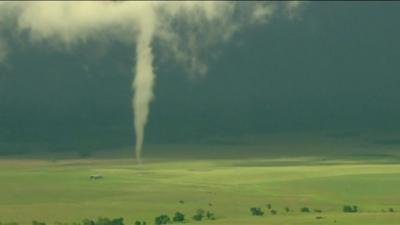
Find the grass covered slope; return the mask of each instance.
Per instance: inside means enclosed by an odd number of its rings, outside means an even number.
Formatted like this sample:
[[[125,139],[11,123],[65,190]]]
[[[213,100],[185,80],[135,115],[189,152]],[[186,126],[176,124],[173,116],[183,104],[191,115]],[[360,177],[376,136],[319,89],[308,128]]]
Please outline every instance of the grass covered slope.
[[[128,160],[68,160],[55,162],[32,160],[2,160],[0,167],[0,217],[2,221],[15,221],[21,224],[28,224],[33,220],[41,220],[50,223],[58,221],[67,222],[80,221],[84,218],[95,218],[99,216],[116,217],[123,216],[129,225],[138,218],[153,223],[154,217],[164,213],[172,214],[177,211],[181,211],[190,218],[198,208],[214,211],[218,220],[200,222],[206,224],[333,224],[335,219],[340,224],[398,224],[400,213],[381,212],[390,208],[400,209],[400,165],[388,164],[367,164],[307,165],[308,159],[253,160],[218,160],[171,162],[152,162],[139,166]],[[260,207],[267,211],[268,202],[277,211],[277,215],[271,215],[267,212],[263,217],[255,217],[250,214],[250,207]],[[346,214],[341,211],[344,204],[354,204],[359,206],[360,213]],[[322,210],[322,213],[300,213],[302,207]],[[100,180],[89,180],[91,174],[101,174],[105,178]],[[289,165],[294,160],[305,165]],[[291,211],[286,213],[284,207],[289,207]],[[317,220],[316,215],[325,218]]]
[[[29,155],[0,159],[0,221],[5,222],[15,221],[22,225],[30,224],[32,220],[44,221],[50,224],[57,222],[80,222],[83,218],[112,217],[124,217],[127,225],[137,220],[144,220],[153,225],[155,217],[165,213],[171,216],[177,211],[184,212],[188,224],[253,225],[263,224],[280,225],[340,224],[357,225],[398,225],[400,220],[400,166],[396,145],[390,144],[380,145],[364,143],[365,138],[353,141],[342,136],[338,139],[323,139],[311,141],[302,136],[297,139],[285,139],[285,145],[278,141],[266,143],[249,140],[255,144],[249,145],[245,143],[238,144],[220,143],[212,145],[170,145],[148,146],[144,165],[136,165],[134,160],[120,158],[130,158],[132,151],[113,152],[112,158],[108,153],[97,153],[88,158],[79,159],[66,155]],[[215,212],[216,220],[194,222],[192,218],[198,208]],[[358,205],[359,213],[342,213],[343,205]],[[265,211],[264,216],[252,216],[250,211],[251,207],[258,207]],[[104,179],[92,180],[90,175],[100,174]],[[268,203],[278,212],[273,216],[268,209]],[[311,213],[299,212],[302,207],[310,207]],[[388,212],[389,208],[393,208],[396,212]],[[323,213],[313,212],[316,208]],[[286,206],[291,210],[286,213]]]

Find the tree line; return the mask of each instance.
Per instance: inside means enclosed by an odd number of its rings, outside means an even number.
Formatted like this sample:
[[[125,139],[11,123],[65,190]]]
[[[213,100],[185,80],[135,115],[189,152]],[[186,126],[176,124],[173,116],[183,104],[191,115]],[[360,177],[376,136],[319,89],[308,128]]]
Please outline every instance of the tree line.
[[[85,219],[80,222],[66,223],[56,222],[55,225],[125,225],[124,218],[122,217],[114,218],[100,217],[96,220],[90,219]],[[176,223],[182,223],[190,221],[186,217],[182,212],[176,212],[172,217],[166,214],[162,214],[154,218],[154,225],[160,225]],[[210,211],[206,211],[202,209],[198,209],[195,213],[191,218],[195,221],[211,220],[215,220],[216,218],[214,213]],[[146,221],[136,220],[133,225],[149,225]],[[46,222],[41,222],[34,220],[31,225],[46,225]],[[14,222],[2,223],[0,222],[0,225],[17,225],[19,224]]]
[[[266,205],[268,209],[263,209],[260,207],[251,207],[250,210],[251,215],[256,216],[264,216],[268,211],[270,215],[276,215],[278,212],[278,210],[272,208],[272,206],[270,203]],[[342,208],[342,212],[347,213],[355,213],[360,212],[359,207],[356,205],[344,205]],[[308,207],[303,207],[298,210],[302,213],[309,213],[313,212],[318,213],[322,213],[322,209],[314,209],[312,210]],[[288,213],[294,211],[288,207],[284,207],[284,212]],[[388,208],[387,212],[391,212],[391,213],[395,212],[394,208]],[[323,219],[323,217],[321,216],[317,216],[316,219]],[[386,212],[387,211],[382,208],[382,212]]]
[[[202,209],[198,209],[189,219],[181,212],[176,212],[174,215],[170,216],[166,214],[162,214],[154,218],[154,225],[176,224],[188,222],[192,219],[195,221],[214,220],[217,218],[213,212]],[[80,222],[66,223],[56,222],[55,225],[125,225],[124,218],[122,217],[114,218],[100,217],[96,220],[90,219],[85,219]],[[274,215],[278,214],[278,209],[273,209],[271,204],[267,204],[267,209],[263,209],[260,207],[251,207],[250,210],[251,215],[256,216],[264,216],[268,211],[270,215]],[[345,213],[356,213],[360,212],[358,205],[344,205],[341,210]],[[308,207],[303,207],[298,210],[303,213],[309,213],[313,212],[321,214],[323,210],[317,209],[312,210]],[[146,222],[147,221],[136,220],[133,225],[151,225]],[[31,225],[46,225],[46,222],[41,222],[34,220]],[[19,225],[15,222],[10,222],[4,223],[0,222],[0,225]],[[287,213],[295,211],[286,206],[283,210]],[[389,208],[387,211],[392,213],[395,212],[394,208]],[[323,216],[317,216],[316,219],[323,219]],[[381,212],[387,212],[383,208]]]

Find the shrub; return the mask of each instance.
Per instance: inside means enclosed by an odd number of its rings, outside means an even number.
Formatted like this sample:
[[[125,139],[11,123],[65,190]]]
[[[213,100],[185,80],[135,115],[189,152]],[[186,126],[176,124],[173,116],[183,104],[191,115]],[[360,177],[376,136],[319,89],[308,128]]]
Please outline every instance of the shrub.
[[[184,214],[180,212],[176,212],[173,218],[173,222],[184,222]]]
[[[314,209],[314,212],[318,213],[322,213],[322,210],[318,209]]]
[[[264,213],[261,209],[256,207],[252,207],[250,210],[253,216],[260,216],[264,215]]]
[[[161,215],[155,218],[155,224],[158,225],[166,224],[171,223],[171,220],[169,216],[164,214],[162,215]]]
[[[346,205],[344,206],[343,207],[343,212],[348,213],[354,213],[358,212],[358,207],[354,205],[355,206]]]
[[[352,207],[348,205],[347,205],[343,206],[343,207],[342,211],[348,213],[348,212],[352,212]]]
[[[388,212],[389,211],[390,212],[394,212],[395,210],[393,208],[389,208]]]
[[[203,218],[203,216],[198,214],[195,214],[192,218],[196,221],[201,221]]]
[[[84,219],[81,224],[77,223],[70,224],[73,225],[124,225],[124,220],[122,217],[118,218],[111,219],[106,217],[99,217],[96,221],[89,219]],[[38,223],[40,224],[31,224],[34,225],[44,225],[46,224],[42,224]],[[60,224],[58,225],[63,225],[61,224]],[[65,223],[64,225],[66,225]]]
[[[124,220],[121,216],[120,218],[116,218],[111,220],[109,224],[110,225],[124,225],[124,221],[122,220]]]
[[[302,209],[301,207],[301,212],[305,213],[309,213],[310,211],[311,210],[307,207],[303,207]]]
[[[316,219],[323,219],[323,217],[321,216],[317,216]]]
[[[269,202],[267,205],[268,210],[269,209],[273,208],[272,207],[272,206]]]
[[[135,221],[135,225],[146,225],[146,222],[144,221]]]
[[[214,213],[213,213],[209,211],[207,211],[206,215],[207,219],[211,220],[215,220],[215,216]]]
[[[193,219],[197,221],[201,221],[204,217],[205,211],[203,209],[199,209],[195,212],[197,213],[193,216]]]
[[[276,210],[272,210],[270,211],[272,215],[276,215],[277,213],[277,211]]]

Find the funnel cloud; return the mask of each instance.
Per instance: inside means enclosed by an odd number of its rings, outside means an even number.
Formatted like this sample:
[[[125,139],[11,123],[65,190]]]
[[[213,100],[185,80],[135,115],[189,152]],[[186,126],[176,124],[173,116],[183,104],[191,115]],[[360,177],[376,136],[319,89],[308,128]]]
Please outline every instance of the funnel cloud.
[[[13,24],[12,35],[27,34],[32,44],[47,44],[52,48],[71,51],[79,44],[91,41],[118,41],[137,48],[131,52],[136,52],[133,68],[134,77],[132,87],[134,91],[132,101],[136,140],[135,144],[136,158],[140,163],[145,134],[145,128],[149,118],[150,104],[154,97],[153,90],[156,77],[153,66],[156,57],[165,58],[168,62],[180,64],[188,74],[198,74],[203,75],[207,73],[207,64],[204,59],[212,55],[218,55],[214,50],[220,45],[230,40],[235,34],[252,26],[265,26],[275,14],[283,14],[289,19],[295,17],[296,12],[302,5],[298,2],[216,2],[211,1],[199,2],[133,2],[117,1],[107,2],[85,1],[83,2],[5,2],[0,4],[0,22],[6,16],[8,21]],[[10,53],[0,31],[0,61],[4,61]],[[155,56],[154,43],[156,43],[160,51]]]
[[[141,19],[140,26],[136,49],[136,67],[135,76],[133,84],[134,91],[135,91],[133,100],[134,122],[136,137],[136,143],[135,148],[136,154],[136,158],[140,164],[140,161],[144,138],[144,130],[148,119],[149,109],[149,105],[153,97],[153,88],[155,76],[153,69],[153,57],[151,45],[154,31],[154,13],[152,12],[152,8],[148,8],[149,12],[147,14],[150,16],[146,19]]]

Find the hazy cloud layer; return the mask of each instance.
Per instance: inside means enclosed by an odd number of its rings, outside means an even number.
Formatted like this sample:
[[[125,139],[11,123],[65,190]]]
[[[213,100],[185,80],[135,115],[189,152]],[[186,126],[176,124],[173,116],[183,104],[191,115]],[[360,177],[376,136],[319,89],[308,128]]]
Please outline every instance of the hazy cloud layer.
[[[299,7],[300,3],[291,1],[286,3],[262,2],[214,2],[210,1],[196,2],[105,2],[86,1],[77,2],[4,2],[0,4],[1,18],[12,13],[16,22],[15,32],[28,31],[32,42],[38,42],[42,41],[53,42],[51,46],[63,48],[72,46],[78,42],[84,42],[89,39],[110,40],[114,39],[130,43],[137,35],[141,20],[147,20],[152,22],[154,27],[154,38],[163,48],[165,55],[172,56],[175,61],[183,65],[190,71],[203,74],[207,71],[207,66],[203,61],[204,55],[208,54],[208,49],[230,39],[235,33],[248,26],[255,25],[265,25],[279,8],[286,9],[291,17]]]
[[[116,40],[136,44],[136,64],[134,68],[134,79],[132,85],[134,92],[132,102],[134,114],[134,124],[136,136],[136,156],[139,161],[144,138],[144,130],[148,120],[149,106],[153,98],[153,89],[155,77],[153,62],[153,42],[159,43],[165,55],[184,66],[189,71],[199,74],[205,74],[207,70],[206,58],[216,54],[215,47],[222,43],[230,40],[235,33],[249,26],[267,24],[279,7],[286,8],[291,16],[298,7],[298,3],[245,2],[214,2],[210,1],[198,2],[132,2],[128,1],[118,2],[91,1],[79,2],[8,2],[0,5],[0,11],[8,11],[6,15],[11,17],[16,25],[14,32],[28,32],[30,38],[33,43],[45,41],[58,48],[73,48],[75,44],[92,40]],[[7,54],[7,46],[0,41],[0,61],[4,61]]]
[[[8,48],[6,42],[2,39],[0,37],[0,63],[3,63],[5,60],[7,56],[8,50]]]

